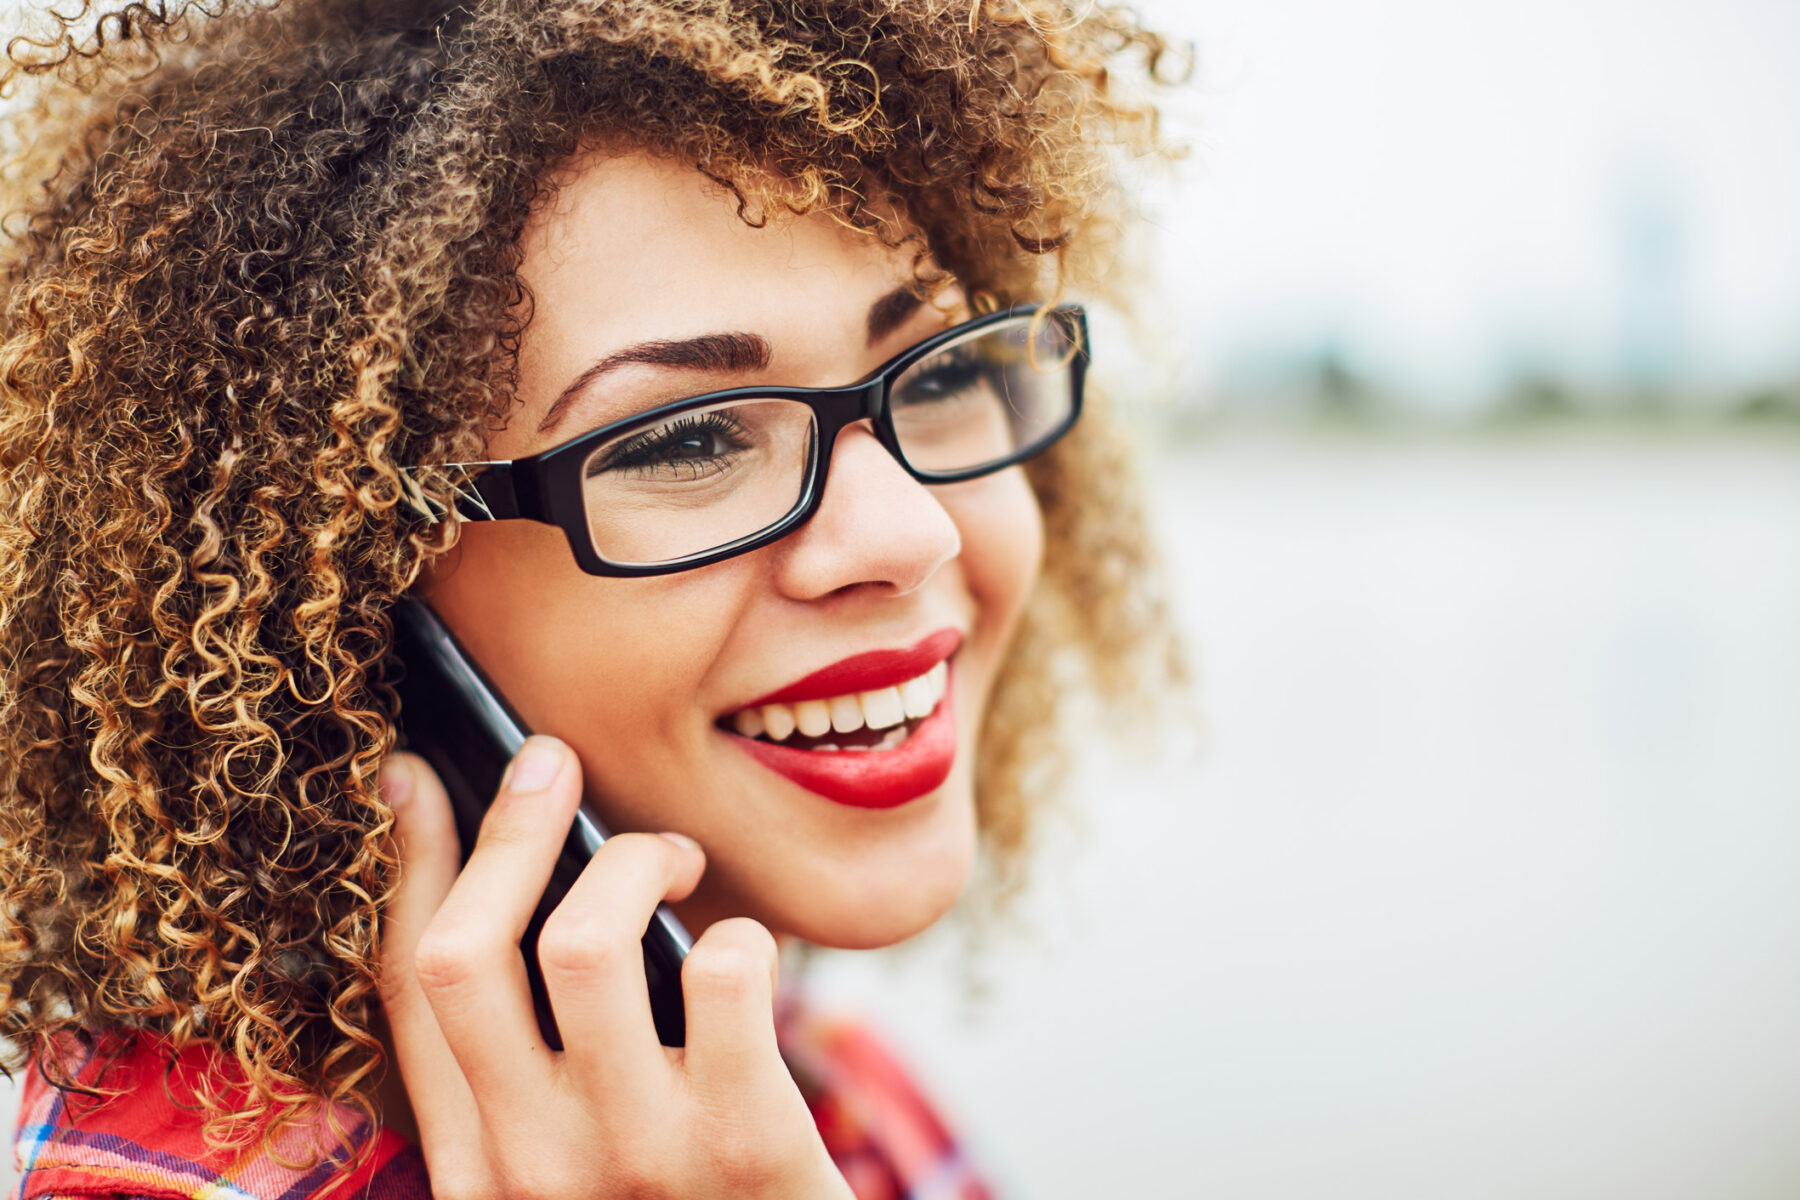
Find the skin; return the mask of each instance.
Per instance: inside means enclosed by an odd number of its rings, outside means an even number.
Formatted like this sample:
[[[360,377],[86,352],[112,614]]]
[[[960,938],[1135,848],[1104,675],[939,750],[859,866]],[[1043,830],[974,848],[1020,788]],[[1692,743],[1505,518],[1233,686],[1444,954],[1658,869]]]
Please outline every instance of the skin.
[[[776,544],[708,567],[661,577],[622,579],[585,575],[559,529],[529,521],[466,524],[459,550],[422,591],[533,729],[567,742],[612,829],[686,832],[708,851],[708,873],[678,914],[695,930],[724,915],[751,915],[778,933],[843,948],[885,946],[925,929],[955,901],[975,852],[971,748],[985,700],[1040,561],[1043,531],[1034,498],[1018,469],[964,484],[928,488],[911,479],[864,425],[840,435],[821,511],[804,527]],[[687,166],[640,156],[610,156],[577,164],[552,203],[527,229],[522,274],[536,301],[519,368],[520,410],[489,442],[490,458],[536,454],[600,424],[685,395],[759,382],[822,386],[849,383],[961,315],[926,306],[872,346],[867,339],[869,306],[909,277],[908,259],[817,215],[758,231],[737,218],[734,201]],[[935,794],[875,813],[829,803],[750,760],[714,721],[809,672],[861,651],[906,646],[945,626],[967,635],[952,664],[960,749],[953,775]],[[756,332],[774,349],[767,370],[738,373],[628,365],[590,386],[550,432],[538,425],[558,393],[599,358],[636,342],[730,331]]]
[[[819,513],[782,541],[707,567],[662,577],[617,579],[582,573],[559,529],[527,521],[475,523],[420,589],[534,730],[462,871],[443,791],[422,761],[396,754],[383,779],[395,811],[404,872],[383,944],[383,994],[406,1095],[381,1098],[387,1120],[405,1130],[408,1099],[435,1184],[454,1195],[847,1196],[775,1045],[772,1011],[777,939],[793,937],[836,947],[887,946],[925,929],[956,900],[975,854],[973,748],[987,696],[1039,566],[1044,539],[1038,507],[1018,468],[959,485],[923,487],[859,424],[840,434]],[[842,385],[967,313],[926,304],[871,343],[868,311],[910,277],[910,258],[816,214],[755,230],[736,216],[735,202],[688,166],[631,153],[597,153],[572,163],[524,235],[522,273],[535,301],[520,358],[517,411],[489,440],[489,458],[528,456],[653,404],[743,384]],[[752,761],[715,722],[749,702],[852,654],[908,646],[947,626],[965,634],[950,667],[959,747],[953,772],[935,792],[887,810],[848,807],[823,799]],[[554,1054],[538,1038],[517,945],[584,787],[619,835],[608,842],[543,930],[539,956],[568,1047]],[[559,393],[600,358],[635,342],[739,331],[760,335],[773,350],[765,368],[728,372],[631,364],[579,393],[553,428],[541,427]],[[689,1032],[685,1051],[660,1047],[650,1020],[637,941],[656,902],[667,898],[698,939],[682,971]]]

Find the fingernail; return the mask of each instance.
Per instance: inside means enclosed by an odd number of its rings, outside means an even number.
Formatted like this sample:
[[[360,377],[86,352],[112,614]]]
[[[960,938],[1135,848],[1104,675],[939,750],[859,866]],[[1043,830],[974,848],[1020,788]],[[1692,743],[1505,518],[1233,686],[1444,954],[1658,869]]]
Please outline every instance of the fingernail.
[[[679,846],[691,851],[700,851],[699,844],[692,838],[682,833],[671,831],[661,831],[660,836]]]
[[[505,785],[511,792],[528,793],[540,791],[548,787],[558,775],[563,765],[561,745],[553,738],[535,736],[526,740],[510,766]]]
[[[412,797],[416,784],[411,768],[403,759],[390,758],[383,763],[378,775],[378,788],[383,799],[391,809],[397,809],[406,804]]]

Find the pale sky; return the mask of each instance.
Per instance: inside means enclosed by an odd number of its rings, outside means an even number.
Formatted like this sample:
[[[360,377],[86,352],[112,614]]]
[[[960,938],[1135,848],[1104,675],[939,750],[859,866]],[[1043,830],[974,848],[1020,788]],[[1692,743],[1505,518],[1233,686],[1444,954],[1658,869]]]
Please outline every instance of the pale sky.
[[[1259,356],[1335,338],[1359,366],[1431,403],[1465,403],[1522,358],[1604,384],[1622,373],[1627,354],[1660,356],[1677,381],[1717,389],[1800,375],[1800,2],[1784,0],[1147,0],[1139,6],[1153,23],[1195,38],[1201,50],[1197,151],[1166,210],[1162,263],[1165,335],[1189,342],[1186,374],[1202,388],[1226,384]]]

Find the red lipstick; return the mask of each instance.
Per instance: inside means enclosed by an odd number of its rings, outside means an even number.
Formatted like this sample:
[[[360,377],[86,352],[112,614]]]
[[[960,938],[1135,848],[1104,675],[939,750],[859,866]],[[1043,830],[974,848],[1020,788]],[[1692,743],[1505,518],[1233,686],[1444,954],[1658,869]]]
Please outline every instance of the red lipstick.
[[[922,675],[954,653],[962,641],[962,632],[947,627],[930,635],[909,649],[872,651],[852,656],[814,672],[776,691],[740,706],[750,708],[773,703],[793,703],[891,687]]]
[[[951,690],[948,686],[938,705],[898,746],[887,750],[816,751],[729,735],[743,750],[762,765],[822,797],[849,806],[874,809],[893,808],[935,790],[948,778],[956,756],[957,742]],[[798,698],[819,698],[816,693]]]

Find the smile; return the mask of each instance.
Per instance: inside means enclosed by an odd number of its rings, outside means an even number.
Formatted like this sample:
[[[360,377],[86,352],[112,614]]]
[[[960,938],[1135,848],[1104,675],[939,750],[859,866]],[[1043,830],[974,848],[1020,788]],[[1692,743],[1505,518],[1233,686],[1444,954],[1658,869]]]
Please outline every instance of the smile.
[[[941,662],[923,674],[891,687],[793,703],[772,703],[738,711],[731,720],[735,731],[743,737],[792,744],[797,748],[825,751],[890,749],[904,742],[916,722],[931,715],[947,690],[948,666]]]
[[[862,808],[892,808],[935,790],[950,775],[957,741],[951,702],[949,658],[962,641],[958,630],[943,630],[906,650],[872,652],[841,661],[721,718],[718,723],[753,760],[802,787],[835,802]]]

